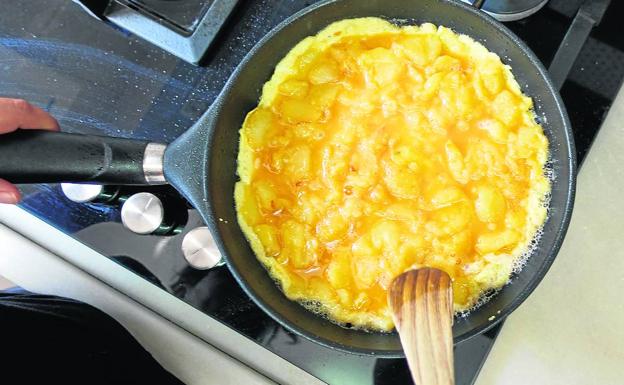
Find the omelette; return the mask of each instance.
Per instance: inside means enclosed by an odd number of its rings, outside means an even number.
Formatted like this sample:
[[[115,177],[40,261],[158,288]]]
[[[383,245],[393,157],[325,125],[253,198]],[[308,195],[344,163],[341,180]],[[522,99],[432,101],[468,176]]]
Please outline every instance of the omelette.
[[[546,217],[550,184],[547,171],[548,141],[533,112],[532,100],[523,94],[509,67],[481,44],[446,27],[431,24],[399,26],[378,18],[361,18],[338,21],[300,42],[279,62],[270,80],[264,85],[258,106],[248,114],[241,129],[235,197],[238,221],[257,258],[289,298],[341,325],[369,330],[390,331],[394,326],[387,302],[387,290],[394,277],[410,269],[428,266],[446,271],[452,279],[454,310],[460,313],[474,308],[489,294],[507,284],[514,270],[528,257]]]

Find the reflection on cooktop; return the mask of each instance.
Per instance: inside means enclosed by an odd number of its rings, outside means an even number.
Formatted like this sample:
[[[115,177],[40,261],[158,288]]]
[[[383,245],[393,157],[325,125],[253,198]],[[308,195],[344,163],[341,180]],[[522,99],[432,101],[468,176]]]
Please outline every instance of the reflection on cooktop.
[[[131,3],[151,13],[156,17],[166,19],[185,31],[192,32],[197,24],[202,18],[206,12],[214,2],[214,0],[127,0]]]

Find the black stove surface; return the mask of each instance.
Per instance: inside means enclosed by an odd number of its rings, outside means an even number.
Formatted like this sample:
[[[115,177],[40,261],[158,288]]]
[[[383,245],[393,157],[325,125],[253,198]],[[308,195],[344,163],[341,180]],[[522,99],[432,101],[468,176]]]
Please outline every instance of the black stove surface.
[[[0,19],[0,95],[24,98],[49,110],[67,131],[113,135],[169,142],[186,130],[211,104],[236,66],[253,45],[277,23],[313,2],[301,0],[280,1],[260,0],[242,1],[206,56],[202,67],[193,66],[135,36],[89,16],[75,4],[61,0],[48,1],[25,0],[3,4]],[[179,250],[185,232],[202,224],[195,212],[189,210],[189,221],[184,231],[176,236],[141,236],[132,234],[121,225],[118,207],[75,203],[67,200],[57,185],[23,186],[25,198],[22,207],[196,308],[246,336],[329,384],[398,384],[411,382],[405,360],[355,356],[332,351],[289,333],[257,308],[238,286],[225,266],[203,272],[190,268]],[[624,42],[618,29],[619,15],[624,14],[624,3],[613,1],[602,22],[591,34],[562,89],[562,95],[572,122],[580,161],[585,156],[622,82],[624,75]],[[551,0],[543,9],[526,19],[506,24],[530,46],[547,67],[579,8],[581,0]],[[457,384],[473,383],[499,331],[498,327],[455,347]],[[211,1],[131,0],[163,13],[169,5],[187,3],[199,12]],[[182,27],[192,25],[194,13],[186,13],[175,21]]]

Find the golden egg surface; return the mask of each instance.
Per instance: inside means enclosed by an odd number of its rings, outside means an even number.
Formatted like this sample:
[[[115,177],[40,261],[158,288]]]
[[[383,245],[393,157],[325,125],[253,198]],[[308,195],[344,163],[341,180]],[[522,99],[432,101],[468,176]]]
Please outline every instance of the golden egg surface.
[[[264,86],[259,106],[249,113],[241,129],[238,169],[240,180],[234,189],[239,223],[255,253],[288,297],[328,316],[332,321],[366,329],[388,331],[394,327],[386,301],[387,288],[394,277],[409,269],[428,265],[445,271],[453,278],[454,310],[463,312],[473,307],[487,290],[502,287],[527,251],[546,217],[545,198],[551,186],[545,172],[549,144],[533,113],[531,99],[523,95],[509,67],[502,63],[499,57],[469,37],[431,24],[400,27],[378,18],[341,20],[296,45],[277,66],[274,75]]]

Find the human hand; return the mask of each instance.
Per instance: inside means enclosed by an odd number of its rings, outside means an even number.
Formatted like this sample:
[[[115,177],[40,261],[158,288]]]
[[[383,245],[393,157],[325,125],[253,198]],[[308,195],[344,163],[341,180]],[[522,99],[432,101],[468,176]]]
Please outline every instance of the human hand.
[[[20,99],[0,98],[0,134],[9,133],[19,129],[44,129],[54,131],[58,131],[59,127],[58,123],[53,117],[43,110],[25,101]],[[19,190],[12,184],[0,178],[0,204],[5,203],[13,204],[19,202],[20,198]]]

